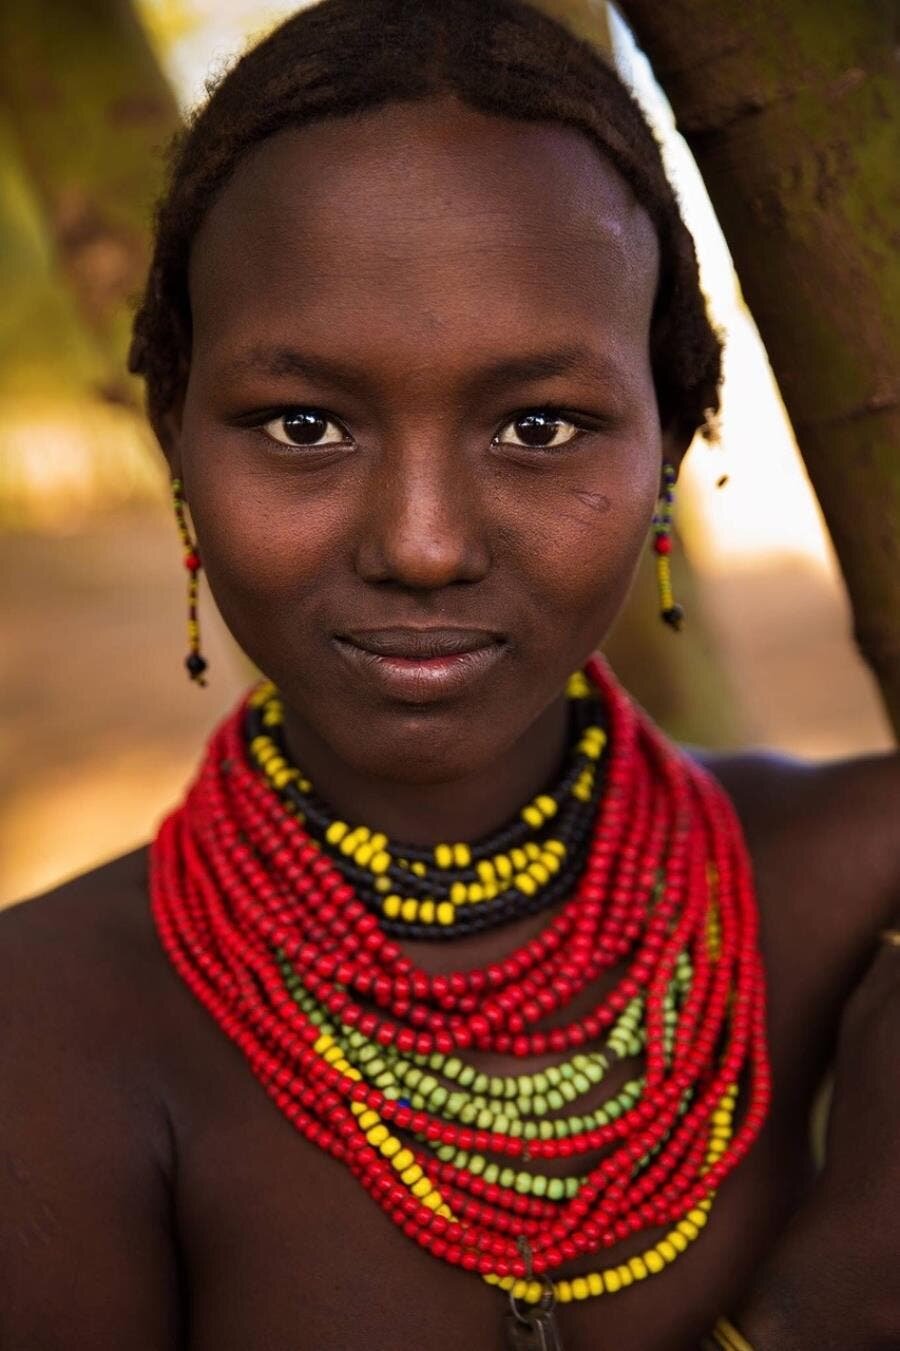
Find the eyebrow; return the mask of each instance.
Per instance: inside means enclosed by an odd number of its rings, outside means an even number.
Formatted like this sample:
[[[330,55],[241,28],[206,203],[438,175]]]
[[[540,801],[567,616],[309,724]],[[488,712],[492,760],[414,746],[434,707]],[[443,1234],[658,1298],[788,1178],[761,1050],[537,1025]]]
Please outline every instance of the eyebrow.
[[[469,394],[484,396],[501,392],[507,387],[561,375],[580,373],[597,380],[623,380],[623,367],[609,355],[600,353],[583,344],[571,344],[559,348],[501,358],[484,364],[472,372],[466,383]],[[227,365],[224,375],[260,374],[275,378],[305,378],[355,393],[370,384],[370,379],[363,369],[289,347],[258,345],[241,350]]]

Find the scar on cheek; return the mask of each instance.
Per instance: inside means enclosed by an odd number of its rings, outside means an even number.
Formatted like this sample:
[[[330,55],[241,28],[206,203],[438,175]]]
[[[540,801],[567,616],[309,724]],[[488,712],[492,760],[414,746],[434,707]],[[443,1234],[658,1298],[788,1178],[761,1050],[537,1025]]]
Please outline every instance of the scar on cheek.
[[[572,489],[571,493],[579,502],[598,514],[607,514],[611,508],[611,500],[606,494],[576,489]]]

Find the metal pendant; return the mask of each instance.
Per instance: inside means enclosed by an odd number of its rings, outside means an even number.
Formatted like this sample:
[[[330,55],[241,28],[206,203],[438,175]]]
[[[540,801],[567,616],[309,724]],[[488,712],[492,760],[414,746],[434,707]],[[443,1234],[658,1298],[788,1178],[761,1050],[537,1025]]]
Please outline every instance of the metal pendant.
[[[510,1289],[509,1296],[510,1310],[505,1319],[506,1341],[507,1351],[563,1351],[561,1338],[554,1312],[555,1298],[552,1280],[545,1276],[543,1280],[543,1291],[540,1301],[535,1304],[526,1304],[516,1299]],[[529,1279],[531,1279],[531,1252],[526,1240],[519,1238],[518,1243],[524,1258]]]
[[[536,1308],[527,1314],[517,1312],[508,1314],[505,1321],[506,1335],[506,1351],[563,1351],[562,1345],[556,1320],[552,1310],[544,1311]]]

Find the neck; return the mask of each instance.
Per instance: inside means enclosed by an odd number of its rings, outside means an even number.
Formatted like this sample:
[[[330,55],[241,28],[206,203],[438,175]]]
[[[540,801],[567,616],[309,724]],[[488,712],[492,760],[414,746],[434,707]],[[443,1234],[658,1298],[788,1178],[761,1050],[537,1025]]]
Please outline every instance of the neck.
[[[366,774],[340,758],[301,716],[285,707],[284,735],[293,760],[313,782],[316,793],[340,818],[386,833],[391,839],[424,848],[442,841],[475,841],[507,824],[528,800],[554,782],[562,770],[567,746],[568,701],[562,693],[498,759],[466,776],[448,782],[420,783]]]

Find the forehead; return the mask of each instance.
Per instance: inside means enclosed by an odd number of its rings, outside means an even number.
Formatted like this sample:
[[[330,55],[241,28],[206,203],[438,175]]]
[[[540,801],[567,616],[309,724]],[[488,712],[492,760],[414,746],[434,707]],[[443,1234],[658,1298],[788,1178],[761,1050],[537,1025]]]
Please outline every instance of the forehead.
[[[584,134],[569,127],[486,116],[448,98],[404,104],[277,133],[247,155],[208,214],[193,245],[189,277],[196,343],[225,351],[295,332],[299,322],[318,345],[361,343],[371,351],[382,342],[434,360],[464,343],[469,351],[537,337],[536,328],[558,339],[591,332],[609,347],[646,346],[657,276],[657,245],[652,225],[623,179]]]

